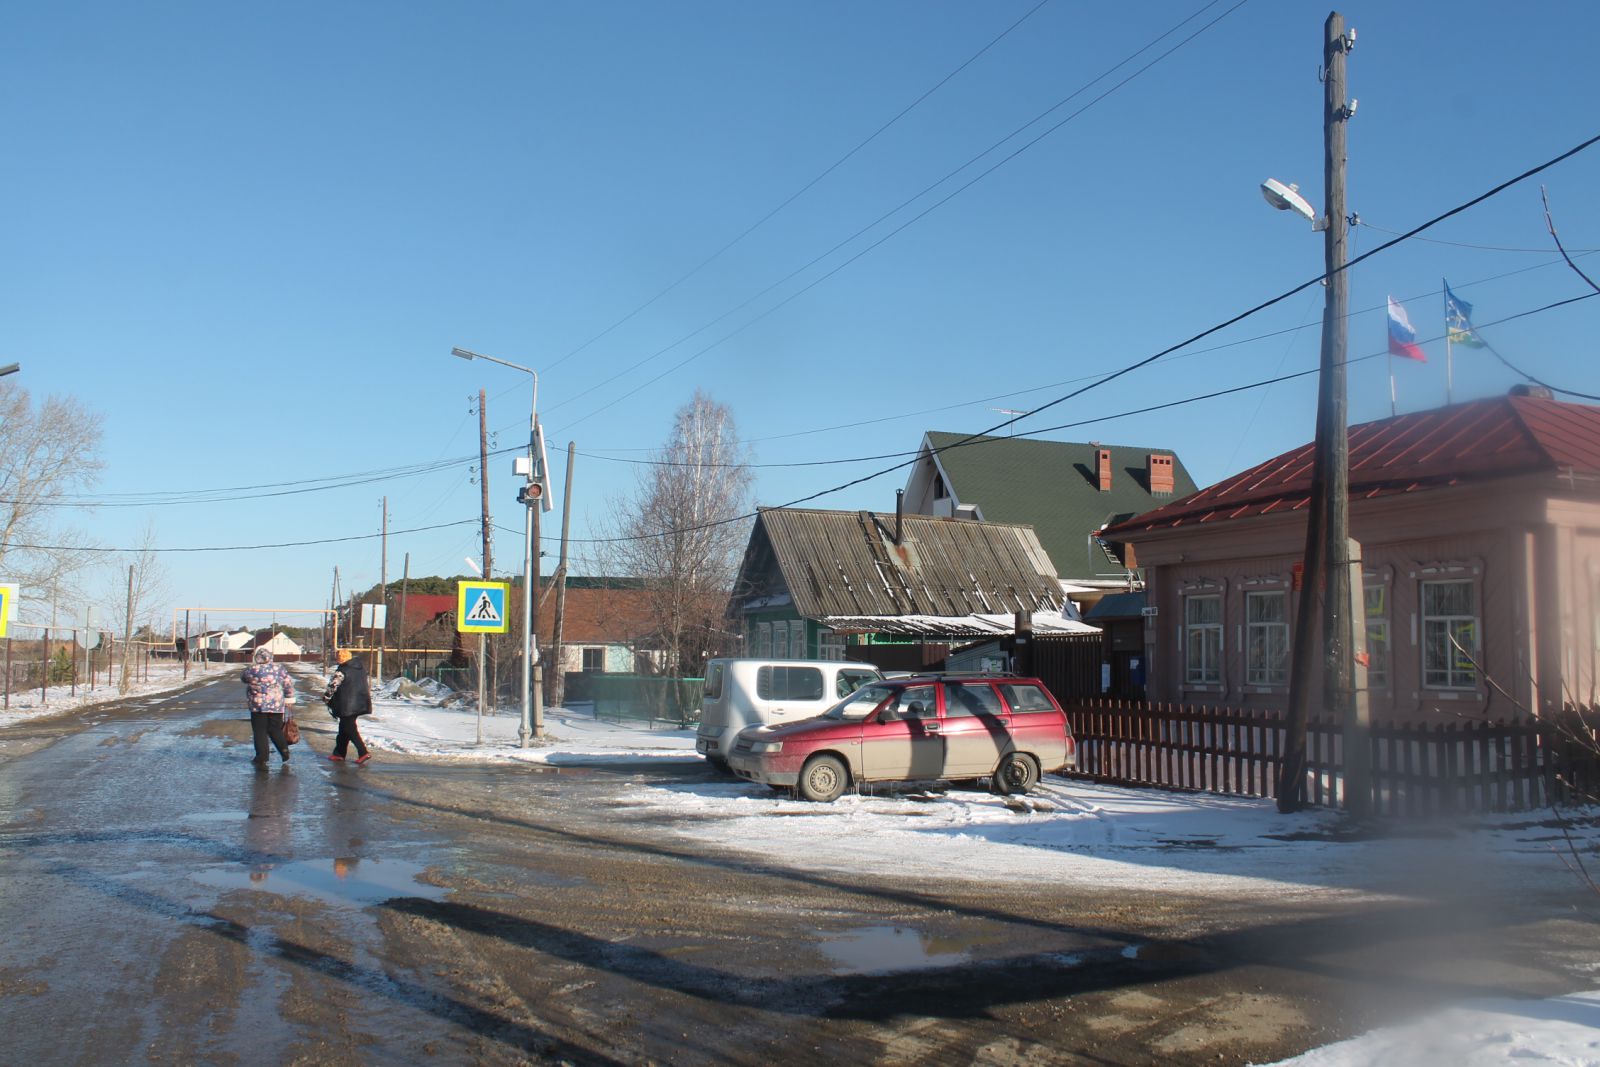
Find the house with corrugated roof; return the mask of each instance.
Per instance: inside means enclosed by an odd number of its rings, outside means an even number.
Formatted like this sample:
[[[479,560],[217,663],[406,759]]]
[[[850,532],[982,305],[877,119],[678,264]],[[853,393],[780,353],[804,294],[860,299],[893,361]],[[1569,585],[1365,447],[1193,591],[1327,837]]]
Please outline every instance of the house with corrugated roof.
[[[1013,634],[1019,611],[1036,633],[1095,633],[1094,628],[1063,614],[1060,582],[1050,559],[1032,530],[1025,525],[899,513],[759,508],[735,586],[731,609],[745,639],[746,655],[762,658],[854,659],[887,668],[914,669],[942,662],[950,646]]]
[[[1362,549],[1369,703],[1374,718],[1494,719],[1600,700],[1600,407],[1552,400],[1547,391],[1519,387],[1512,394],[1364,423],[1349,428],[1350,532]],[[1284,707],[1297,602],[1310,593],[1298,582],[1310,497],[1311,443],[1104,531],[1107,538],[1133,547],[1146,578],[1144,637],[1148,696],[1154,700],[1243,707]],[[1312,678],[1310,692],[1321,693],[1320,678]]]
[[[1174,451],[1163,449],[929,431],[925,434],[905,487],[905,510],[934,517],[970,517],[990,522],[1030,526],[1074,599],[1087,607],[1108,593],[1138,588],[1135,564],[1120,557],[1116,546],[1102,536],[1103,529],[1195,491],[1197,487]]]

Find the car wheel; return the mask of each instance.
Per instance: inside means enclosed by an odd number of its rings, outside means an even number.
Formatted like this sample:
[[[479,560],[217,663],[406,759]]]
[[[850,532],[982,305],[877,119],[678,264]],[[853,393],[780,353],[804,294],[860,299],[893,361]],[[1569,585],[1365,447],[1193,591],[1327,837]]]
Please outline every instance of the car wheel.
[[[992,788],[997,794],[1006,795],[1026,793],[1037,784],[1039,777],[1038,768],[1031,756],[1020,753],[1010,753],[1003,757],[992,778]]]
[[[842,794],[848,782],[848,775],[844,764],[836,757],[829,755],[819,755],[807,762],[801,772],[798,781],[799,792],[807,800],[815,802],[832,802]]]

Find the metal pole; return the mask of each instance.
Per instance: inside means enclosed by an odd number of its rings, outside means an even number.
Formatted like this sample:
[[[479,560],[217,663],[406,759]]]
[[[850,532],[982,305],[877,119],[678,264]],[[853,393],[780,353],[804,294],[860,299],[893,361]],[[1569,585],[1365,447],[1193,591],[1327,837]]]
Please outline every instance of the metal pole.
[[[531,700],[531,678],[536,646],[533,629],[535,591],[532,586],[534,533],[534,513],[537,503],[529,500],[525,506],[525,522],[523,576],[523,657],[520,674],[521,718],[518,735],[520,747],[526,748],[535,729]],[[535,376],[534,399],[530,417],[529,465],[531,482],[531,469],[534,461],[537,420],[537,379]]]
[[[476,744],[481,746],[483,742],[483,720],[486,696],[485,691],[485,669],[484,656],[486,645],[486,635],[480,633],[477,670],[478,680],[477,723]]]

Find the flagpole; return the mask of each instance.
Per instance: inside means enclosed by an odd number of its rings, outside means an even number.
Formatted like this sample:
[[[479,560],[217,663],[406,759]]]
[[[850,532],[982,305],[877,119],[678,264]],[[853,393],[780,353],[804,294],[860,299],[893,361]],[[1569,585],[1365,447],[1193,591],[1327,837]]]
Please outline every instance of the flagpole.
[[[1391,352],[1387,357],[1389,379],[1391,406],[1391,417],[1397,415],[1396,382],[1393,366],[1393,357]]]
[[[1447,358],[1446,405],[1452,404],[1453,380],[1453,347],[1451,343],[1450,328],[1450,299],[1447,280],[1444,284],[1445,292],[1444,297],[1445,301],[1446,337]]]

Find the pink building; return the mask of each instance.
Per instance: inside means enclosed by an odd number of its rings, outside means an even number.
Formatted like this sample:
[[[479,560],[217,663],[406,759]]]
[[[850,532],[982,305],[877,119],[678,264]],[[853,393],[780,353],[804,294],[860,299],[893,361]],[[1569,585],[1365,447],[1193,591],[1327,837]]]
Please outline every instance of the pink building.
[[[1362,544],[1370,705],[1374,719],[1496,719],[1600,697],[1600,408],[1552,400],[1546,390],[1519,386],[1509,395],[1366,423],[1350,428],[1350,535]],[[1131,546],[1148,582],[1144,635],[1150,700],[1276,709],[1285,705],[1309,493],[1312,450],[1308,444],[1192,495],[1112,527],[1104,536]]]

